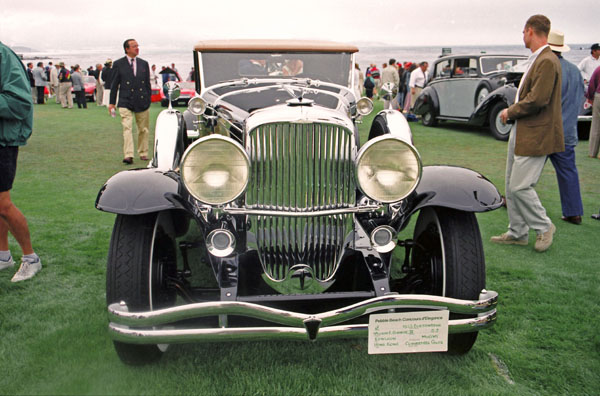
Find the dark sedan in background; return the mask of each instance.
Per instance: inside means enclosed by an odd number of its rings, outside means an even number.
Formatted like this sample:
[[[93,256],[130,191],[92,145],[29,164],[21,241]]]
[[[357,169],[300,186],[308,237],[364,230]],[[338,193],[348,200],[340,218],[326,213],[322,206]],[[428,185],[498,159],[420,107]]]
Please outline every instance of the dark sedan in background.
[[[422,123],[427,126],[435,126],[439,120],[449,120],[466,122],[477,125],[489,125],[490,131],[495,138],[501,140],[507,140],[510,130],[510,125],[503,124],[499,121],[498,114],[508,105],[501,95],[494,96],[494,100],[489,100],[490,93],[505,85],[507,81],[506,77],[509,71],[519,70],[528,57],[517,55],[496,55],[478,54],[476,55],[455,55],[441,57],[433,63],[431,70],[431,79],[416,101],[414,108],[415,113],[422,116]],[[486,106],[480,106],[484,101]]]

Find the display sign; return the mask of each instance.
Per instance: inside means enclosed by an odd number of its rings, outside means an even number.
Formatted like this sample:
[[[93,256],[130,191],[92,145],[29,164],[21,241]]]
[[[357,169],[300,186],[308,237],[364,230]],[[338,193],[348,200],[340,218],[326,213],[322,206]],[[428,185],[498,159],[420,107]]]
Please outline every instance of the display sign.
[[[376,354],[431,352],[443,352],[448,350],[448,331],[449,311],[445,310],[436,311],[377,314],[371,315],[369,321],[368,354]]]

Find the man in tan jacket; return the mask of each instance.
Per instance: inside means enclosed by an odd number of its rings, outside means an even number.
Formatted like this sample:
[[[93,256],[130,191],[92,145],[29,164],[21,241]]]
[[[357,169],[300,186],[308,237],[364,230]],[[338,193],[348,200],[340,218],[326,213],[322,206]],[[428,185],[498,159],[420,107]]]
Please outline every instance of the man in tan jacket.
[[[523,33],[524,44],[532,53],[528,61],[529,65],[520,82],[515,103],[501,113],[502,122],[514,121],[509,141],[506,171],[506,198],[509,221],[508,232],[491,238],[492,243],[527,245],[529,229],[534,229],[537,234],[535,250],[542,253],[551,246],[556,228],[546,213],[534,188],[539,179],[548,154],[564,151],[561,103],[561,64],[548,46],[547,40],[551,25],[549,19],[542,15],[534,15],[527,20]]]

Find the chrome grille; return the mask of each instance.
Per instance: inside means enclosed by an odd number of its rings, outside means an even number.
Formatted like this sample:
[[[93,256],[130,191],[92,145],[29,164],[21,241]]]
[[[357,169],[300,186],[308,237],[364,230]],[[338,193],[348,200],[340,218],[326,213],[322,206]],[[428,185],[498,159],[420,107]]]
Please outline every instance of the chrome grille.
[[[326,280],[334,274],[342,252],[344,240],[352,226],[352,214],[319,215],[320,210],[347,208],[355,205],[355,190],[353,158],[354,140],[352,131],[333,124],[293,123],[264,124],[250,132],[248,151],[251,163],[251,173],[246,198],[246,207],[251,208],[295,213],[299,216],[250,216],[251,231],[256,237],[257,249],[265,272],[273,280],[283,280],[289,268],[296,264],[305,264],[310,266],[316,279]]]

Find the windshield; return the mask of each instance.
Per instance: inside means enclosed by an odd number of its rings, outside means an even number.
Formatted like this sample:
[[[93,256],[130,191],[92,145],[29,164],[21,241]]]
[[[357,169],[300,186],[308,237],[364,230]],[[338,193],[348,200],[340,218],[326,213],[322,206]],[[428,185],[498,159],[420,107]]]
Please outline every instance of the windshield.
[[[525,62],[527,59],[527,57],[521,56],[500,56],[496,57],[480,57],[481,67],[481,72],[484,74],[501,71],[511,71],[518,65]]]
[[[283,53],[279,54],[269,53],[201,53],[201,60],[203,67],[203,77],[204,87],[209,87],[221,82],[243,78],[280,78],[284,77],[309,78],[337,84],[349,87],[351,66],[351,54],[347,53]]]

